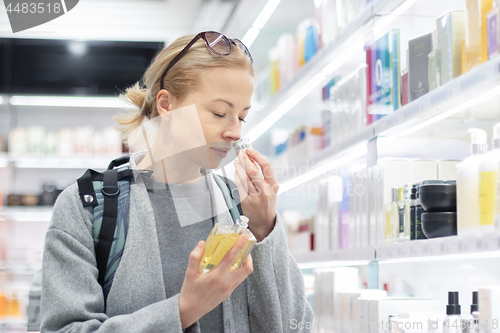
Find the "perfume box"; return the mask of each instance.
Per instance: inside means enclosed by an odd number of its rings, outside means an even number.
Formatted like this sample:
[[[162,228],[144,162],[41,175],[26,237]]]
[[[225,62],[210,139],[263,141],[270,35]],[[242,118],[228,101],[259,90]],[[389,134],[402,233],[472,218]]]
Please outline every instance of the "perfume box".
[[[351,332],[356,333],[369,333],[370,317],[370,300],[376,300],[383,299],[387,297],[387,293],[385,290],[371,289],[366,289],[364,290],[360,290],[358,294],[353,293],[352,311],[353,325],[354,330],[351,330]]]
[[[401,80],[401,105],[403,106],[407,104],[408,104],[408,70],[409,69],[405,68],[402,73]]]
[[[488,13],[487,18],[487,31],[488,39],[487,37],[488,49],[488,59],[492,59],[497,56],[498,56],[499,52],[500,38],[499,30],[498,26],[500,22],[500,7],[496,7]]]
[[[388,297],[384,299],[370,301],[370,328],[369,333],[386,333],[387,327],[381,323],[387,323],[389,320],[389,315],[398,315],[402,312],[415,311],[439,311],[439,304],[438,300],[429,299],[407,298]]]
[[[488,57],[487,40],[487,15],[493,8],[493,0],[466,0],[466,29],[465,48],[467,67],[467,71],[487,61]]]
[[[409,100],[410,102],[415,100],[429,92],[428,67],[428,58],[433,49],[433,32],[413,39],[409,41]]]
[[[484,329],[484,332],[500,332],[500,328],[498,324],[498,317],[500,313],[500,287],[496,286],[487,287],[479,288],[478,293],[478,306],[480,310],[479,315],[479,319],[482,329]]]
[[[367,78],[368,94],[368,101],[367,110],[368,114],[372,116],[372,122],[380,117],[378,115],[386,115],[399,107],[399,96],[394,107],[393,103],[393,91],[394,87],[393,82],[393,68],[395,65],[398,77],[400,72],[399,57],[399,29],[393,29],[380,38],[371,46],[367,52],[368,80]],[[399,95],[399,80],[396,80],[395,85],[398,91],[394,93]]]
[[[398,110],[401,106],[401,77],[400,75],[401,71],[400,48],[400,29],[392,29],[390,33],[391,50],[391,63],[392,85],[392,102],[394,111]]]
[[[465,37],[465,11],[451,11],[437,19],[436,24],[436,48],[440,53],[440,58],[441,62],[439,67],[440,81],[438,85],[443,85],[462,74],[461,64],[462,66],[462,42]]]
[[[439,87],[440,85],[440,76],[439,72],[441,63],[440,53],[439,50],[435,49],[428,55],[428,81],[429,91],[431,91]]]

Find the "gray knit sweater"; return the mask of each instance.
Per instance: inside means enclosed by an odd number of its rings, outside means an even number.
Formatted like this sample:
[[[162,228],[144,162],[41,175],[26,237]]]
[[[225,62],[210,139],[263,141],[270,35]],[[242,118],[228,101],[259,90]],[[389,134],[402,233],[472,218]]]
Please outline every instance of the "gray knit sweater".
[[[123,333],[182,332],[178,304],[178,293],[170,297],[166,296],[158,236],[153,209],[144,183],[136,182],[131,185],[130,196],[130,221],[124,252],[108,297],[106,311],[104,311],[104,298],[98,278],[92,233],[92,213],[82,207],[76,183],[65,189],[56,202],[52,219],[46,235],[44,251],[41,332],[116,332]],[[306,300],[302,274],[291,254],[288,250],[286,236],[280,215],[277,214],[275,227],[269,235],[255,246],[252,252],[254,271],[233,292],[222,304],[224,332],[310,332],[291,328],[306,327],[305,323],[313,321],[312,309]],[[201,332],[198,321],[189,328],[189,332]]]

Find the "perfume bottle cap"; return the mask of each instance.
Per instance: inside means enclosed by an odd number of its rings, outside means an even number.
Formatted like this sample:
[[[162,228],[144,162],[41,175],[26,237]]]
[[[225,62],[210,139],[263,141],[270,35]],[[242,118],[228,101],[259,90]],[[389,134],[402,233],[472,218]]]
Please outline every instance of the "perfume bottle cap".
[[[398,202],[399,200],[399,189],[397,188],[392,188],[392,202]]]
[[[450,291],[448,294],[448,304],[446,309],[447,315],[460,315],[461,313],[461,308],[459,304],[459,293],[456,291]]]
[[[238,223],[243,226],[248,226],[248,223],[249,219],[245,216],[244,215],[240,215],[240,217],[241,218],[237,219],[237,223]]]
[[[471,314],[476,311],[478,311],[478,291],[473,291],[473,298],[471,306]]]
[[[252,147],[248,138],[243,137],[233,143],[234,149],[235,147],[237,154],[240,150],[247,151],[245,150]]]
[[[415,185],[412,185],[410,197],[411,200],[416,200],[417,198],[417,194],[418,190],[417,185],[413,184]]]

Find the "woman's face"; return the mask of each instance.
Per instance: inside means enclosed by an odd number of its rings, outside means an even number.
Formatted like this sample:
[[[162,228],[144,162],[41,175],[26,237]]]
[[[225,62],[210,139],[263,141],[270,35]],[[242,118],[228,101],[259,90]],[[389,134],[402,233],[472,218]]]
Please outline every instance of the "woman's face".
[[[197,89],[187,95],[181,100],[175,98],[167,92],[161,97],[158,106],[160,114],[162,114],[162,108],[169,111],[192,105],[195,105],[205,140],[207,145],[190,151],[185,154],[190,161],[201,167],[214,170],[228,154],[235,154],[231,144],[240,138],[243,121],[249,112],[251,96],[253,92],[253,78],[247,70],[234,68],[218,68],[203,71]],[[190,132],[184,134],[189,136]]]

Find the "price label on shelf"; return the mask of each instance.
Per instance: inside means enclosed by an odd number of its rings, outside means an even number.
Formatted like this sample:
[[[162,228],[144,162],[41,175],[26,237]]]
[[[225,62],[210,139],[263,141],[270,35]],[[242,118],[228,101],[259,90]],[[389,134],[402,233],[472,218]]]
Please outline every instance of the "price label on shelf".
[[[465,236],[460,236],[459,243],[459,251],[465,253],[473,252],[477,251],[477,243],[478,241],[476,236],[474,235],[463,235]]]
[[[424,252],[424,243],[423,245],[422,241],[413,241],[411,245],[411,255],[415,257],[422,256],[423,256]]]
[[[431,101],[429,96],[427,94],[419,99],[419,112],[423,112],[429,110],[431,106]]]
[[[373,138],[375,139],[370,140],[367,145],[367,156],[366,158],[367,162],[367,166],[371,167],[377,165],[378,158],[377,147],[378,138]]]
[[[437,255],[441,254],[442,251],[441,250],[442,243],[439,241],[433,240],[429,240],[428,249],[428,255]]]
[[[399,254],[398,247],[397,245],[390,245],[388,249],[388,258],[398,258]]]
[[[399,257],[405,258],[411,256],[411,248],[409,243],[402,243],[399,247],[399,254],[398,252]]]
[[[499,247],[499,238],[497,234],[495,233],[490,233],[486,234],[483,234],[478,240],[480,247],[480,249],[487,251],[493,250],[497,250]]]
[[[450,98],[457,96],[460,94],[460,85],[456,82],[451,81],[450,83],[446,85],[448,86],[447,93],[447,97]]]
[[[376,250],[376,259],[379,260],[387,259],[388,258],[388,254],[387,247],[383,246],[382,247],[378,247]]]
[[[401,109],[399,110],[398,110],[394,113],[395,117],[394,121],[396,125],[399,125],[403,123],[405,119],[404,110],[405,109]]]
[[[443,253],[446,254],[453,254],[459,252],[459,243],[458,238],[457,240],[455,236],[451,236],[444,240],[443,245]]]

